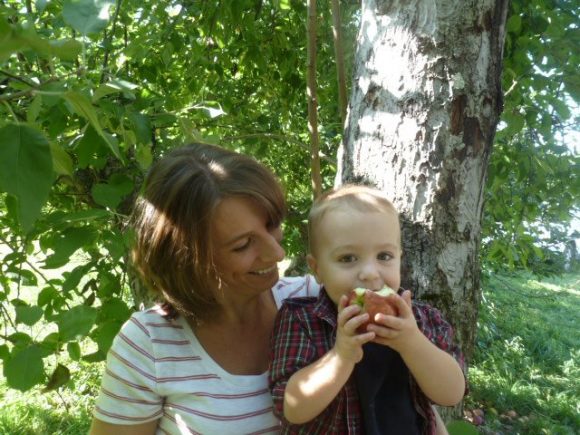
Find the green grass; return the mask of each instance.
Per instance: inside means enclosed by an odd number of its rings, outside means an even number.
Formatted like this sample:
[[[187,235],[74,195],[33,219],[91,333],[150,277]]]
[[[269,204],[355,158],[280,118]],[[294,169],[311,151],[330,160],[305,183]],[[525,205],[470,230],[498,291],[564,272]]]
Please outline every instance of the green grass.
[[[467,411],[480,410],[484,415],[484,424],[477,427],[479,432],[485,434],[537,434],[580,434],[580,273],[541,281],[525,274],[512,275],[494,275],[484,280],[484,297],[481,308],[476,352],[469,371],[470,393],[466,400]],[[0,434],[60,434],[75,435],[86,434],[90,426],[92,409],[99,387],[100,376],[103,365],[63,361],[71,370],[72,380],[58,392],[41,393],[41,387],[25,393],[8,389],[0,377]]]
[[[43,393],[41,388],[35,388],[24,393],[7,388],[4,382],[0,383],[0,435],[40,435],[51,434],[74,435],[87,434],[92,420],[92,410],[99,387],[101,372],[103,368],[103,363],[93,364],[68,361],[67,364],[71,370],[72,378],[65,388],[61,388],[59,392],[52,392]]]
[[[471,391],[466,403],[467,410],[480,409],[484,414],[484,424],[479,427],[481,433],[498,434],[580,434],[580,274],[570,274],[560,278],[545,279],[541,282],[526,274],[512,275],[493,275],[484,281],[484,296],[481,307],[476,351],[469,372],[469,378]]]

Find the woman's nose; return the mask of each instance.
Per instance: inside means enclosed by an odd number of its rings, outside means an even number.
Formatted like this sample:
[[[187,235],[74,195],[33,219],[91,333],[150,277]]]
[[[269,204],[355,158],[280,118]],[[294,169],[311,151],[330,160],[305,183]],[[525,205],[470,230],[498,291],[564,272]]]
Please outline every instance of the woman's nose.
[[[282,239],[282,233],[279,228],[268,235],[263,251],[263,255],[265,260],[278,262],[283,260],[285,256],[285,252],[280,243]]]

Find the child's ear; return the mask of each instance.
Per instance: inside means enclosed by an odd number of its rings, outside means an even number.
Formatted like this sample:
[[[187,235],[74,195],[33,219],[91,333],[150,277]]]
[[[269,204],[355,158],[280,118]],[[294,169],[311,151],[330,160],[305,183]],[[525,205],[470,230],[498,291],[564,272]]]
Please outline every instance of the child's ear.
[[[312,254],[308,254],[306,257],[307,263],[318,284],[322,284],[318,274],[318,267],[316,259]]]

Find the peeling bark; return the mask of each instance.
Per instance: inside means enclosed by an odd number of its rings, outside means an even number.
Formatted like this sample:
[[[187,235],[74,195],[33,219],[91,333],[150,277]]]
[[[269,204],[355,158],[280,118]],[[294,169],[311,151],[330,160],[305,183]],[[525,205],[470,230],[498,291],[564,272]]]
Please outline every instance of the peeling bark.
[[[339,153],[337,184],[362,178],[371,180],[387,193],[402,215],[404,257],[402,275],[404,286],[413,289],[416,297],[427,300],[442,310],[454,326],[467,358],[473,353],[480,293],[480,274],[479,255],[484,188],[492,142],[502,107],[501,76],[504,38],[508,1],[411,0],[387,1],[363,0],[352,93],[350,99],[343,149]]]

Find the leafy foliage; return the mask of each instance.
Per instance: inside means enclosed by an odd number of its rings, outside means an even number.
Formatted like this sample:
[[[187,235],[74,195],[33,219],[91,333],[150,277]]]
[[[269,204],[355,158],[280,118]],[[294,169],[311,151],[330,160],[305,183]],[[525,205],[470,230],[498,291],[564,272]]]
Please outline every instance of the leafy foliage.
[[[60,2],[12,2],[0,5],[0,193],[0,238],[4,256],[0,273],[2,314],[5,326],[3,351],[4,373],[12,387],[23,390],[50,378],[58,384],[66,372],[58,363],[58,355],[66,351],[73,360],[102,361],[117,331],[130,314],[126,255],[131,236],[123,229],[133,199],[150,164],[167,150],[188,141],[217,142],[256,156],[276,170],[297,207],[288,220],[287,251],[291,254],[301,251],[303,231],[299,230],[310,200],[306,115],[304,42],[305,7],[301,2],[277,1],[240,1],[168,3],[96,0],[67,0]],[[331,14],[326,10],[320,16],[325,35],[319,51],[321,67],[329,71],[320,79],[321,127],[324,154],[332,155],[341,137],[329,24]],[[38,288],[36,299],[22,300],[20,296],[25,285]],[[94,353],[84,354],[80,343],[89,338],[95,345]],[[21,369],[21,361],[27,360],[29,376]],[[325,174],[332,173],[332,164],[326,163]],[[40,324],[48,326],[31,333]]]
[[[511,16],[508,20],[505,49],[503,86],[506,91],[505,106],[489,168],[485,222],[483,226],[484,246],[484,257],[488,266],[496,268],[520,266],[531,267],[537,272],[546,274],[562,272],[564,267],[563,253],[580,235],[566,229],[578,210],[580,194],[580,159],[577,150],[573,150],[574,131],[580,119],[576,108],[580,97],[580,82],[577,69],[580,59],[577,48],[580,43],[578,1],[531,0],[511,2]]]
[[[0,355],[9,385],[22,391],[43,382],[56,389],[69,377],[59,358],[65,352],[72,361],[101,361],[131,309],[126,253],[132,237],[124,226],[147,167],[168,150],[187,141],[215,142],[255,156],[275,170],[286,187],[292,210],[286,225],[286,246],[289,256],[303,251],[303,222],[311,200],[305,82],[306,63],[305,3],[295,0],[223,0],[219,2],[142,2],[134,0],[66,0],[28,2],[20,1],[0,2],[0,253],[0,305],[3,327]],[[535,229],[565,224],[578,201],[577,157],[561,147],[559,139],[575,116],[568,107],[578,99],[578,82],[573,69],[577,62],[576,10],[573,1],[513,1],[505,63],[506,112],[490,167],[484,252],[489,264],[530,264],[546,257]],[[342,132],[337,93],[329,2],[319,2],[318,63],[319,130],[325,188],[332,184],[335,154]],[[343,2],[346,66],[351,69],[357,22],[357,2]],[[28,288],[36,289],[33,299],[22,297]],[[22,361],[26,359],[30,376],[25,378]]]

